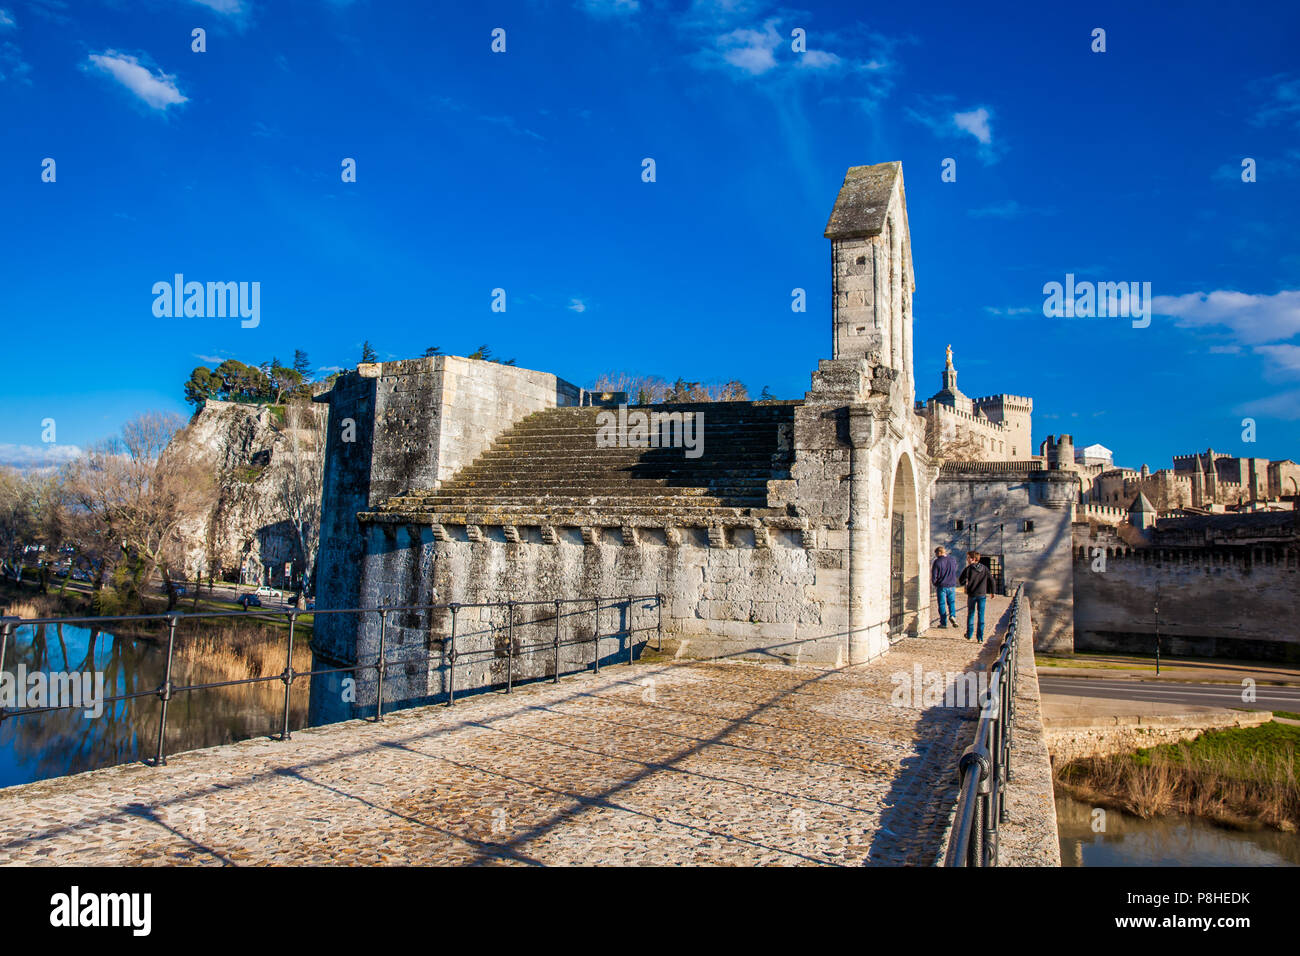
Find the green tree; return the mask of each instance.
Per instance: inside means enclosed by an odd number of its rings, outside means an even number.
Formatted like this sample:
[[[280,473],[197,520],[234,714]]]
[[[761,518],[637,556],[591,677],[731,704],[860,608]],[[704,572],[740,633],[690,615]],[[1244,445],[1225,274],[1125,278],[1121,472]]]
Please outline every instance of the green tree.
[[[194,369],[184,387],[185,401],[200,409],[209,398],[219,397],[222,387],[222,380],[204,365]]]
[[[510,366],[514,366],[517,361],[513,358],[504,360],[493,358],[491,348],[485,344],[479,346],[476,350],[467,357],[471,359],[493,362],[504,365]]]
[[[310,365],[307,352],[300,349],[294,349],[293,370],[297,372],[304,381],[310,380],[313,371]]]
[[[424,357],[434,357],[442,354],[439,346],[430,346],[424,350]]]
[[[360,363],[374,363],[378,361],[377,354],[368,339],[363,343]]]
[[[278,358],[273,358],[269,366],[264,366],[262,370],[267,380],[272,404],[282,404],[286,396],[290,395],[296,391],[302,386],[304,379],[303,375],[293,368],[285,367],[278,362]]]

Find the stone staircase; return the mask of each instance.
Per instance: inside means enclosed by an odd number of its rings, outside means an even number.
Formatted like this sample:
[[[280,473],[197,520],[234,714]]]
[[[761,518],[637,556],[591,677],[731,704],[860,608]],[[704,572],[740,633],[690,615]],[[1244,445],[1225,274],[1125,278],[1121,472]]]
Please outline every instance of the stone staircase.
[[[434,490],[416,491],[388,500],[380,511],[481,517],[594,515],[686,520],[694,524],[716,519],[782,515],[768,508],[767,481],[790,477],[794,403],[718,402],[632,407],[629,412],[700,413],[703,417],[697,428],[702,438],[702,455],[688,458],[686,448],[599,447],[597,437],[600,407],[561,407],[532,414],[501,435],[479,458]]]

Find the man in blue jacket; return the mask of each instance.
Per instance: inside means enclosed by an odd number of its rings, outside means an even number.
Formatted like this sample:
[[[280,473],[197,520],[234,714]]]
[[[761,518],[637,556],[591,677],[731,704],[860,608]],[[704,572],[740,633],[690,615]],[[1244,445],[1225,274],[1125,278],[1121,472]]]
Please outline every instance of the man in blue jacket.
[[[936,556],[932,563],[931,575],[932,583],[938,594],[940,621],[939,627],[957,627],[955,605],[955,589],[958,582],[958,568],[955,558],[947,554],[945,549],[941,546],[935,549]]]

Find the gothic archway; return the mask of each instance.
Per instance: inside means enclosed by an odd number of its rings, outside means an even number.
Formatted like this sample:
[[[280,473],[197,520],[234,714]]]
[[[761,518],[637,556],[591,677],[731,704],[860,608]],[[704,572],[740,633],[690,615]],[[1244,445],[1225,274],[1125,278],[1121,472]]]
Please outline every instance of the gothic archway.
[[[920,578],[918,557],[919,531],[915,477],[910,456],[904,452],[896,465],[891,499],[890,564],[890,603],[889,630],[891,638],[916,635],[918,611],[920,604]]]

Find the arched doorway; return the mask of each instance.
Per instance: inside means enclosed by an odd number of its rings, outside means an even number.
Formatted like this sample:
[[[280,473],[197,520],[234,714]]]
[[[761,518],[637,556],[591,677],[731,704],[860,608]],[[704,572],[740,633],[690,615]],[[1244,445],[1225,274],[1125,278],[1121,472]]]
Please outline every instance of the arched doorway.
[[[917,634],[917,617],[920,600],[918,560],[918,518],[914,475],[910,456],[903,454],[896,466],[891,499],[890,568],[890,606],[889,629],[891,638]]]

